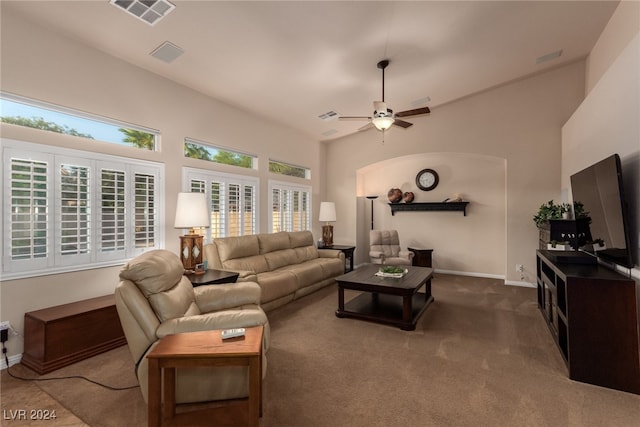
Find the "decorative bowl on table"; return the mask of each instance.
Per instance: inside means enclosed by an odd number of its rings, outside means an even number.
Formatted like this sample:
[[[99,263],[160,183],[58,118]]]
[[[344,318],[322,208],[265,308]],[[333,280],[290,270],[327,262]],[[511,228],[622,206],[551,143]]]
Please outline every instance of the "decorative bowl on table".
[[[407,272],[408,274],[408,269],[400,267],[394,266],[381,266],[376,274],[376,275],[381,277],[402,278]]]

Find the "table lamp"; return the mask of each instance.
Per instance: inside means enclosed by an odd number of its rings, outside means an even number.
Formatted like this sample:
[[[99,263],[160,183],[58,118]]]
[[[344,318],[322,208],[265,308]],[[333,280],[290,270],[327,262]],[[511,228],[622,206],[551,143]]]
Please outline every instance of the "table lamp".
[[[185,270],[194,270],[197,264],[202,264],[203,240],[203,236],[196,233],[195,228],[204,227],[209,226],[210,221],[205,193],[186,192],[178,193],[174,228],[189,228],[189,233],[180,237],[180,256]]]
[[[323,242],[325,247],[331,247],[333,244],[333,226],[328,223],[336,220],[335,203],[331,202],[321,202],[320,209],[319,217],[319,221],[323,221],[326,223],[322,227],[322,232]]]

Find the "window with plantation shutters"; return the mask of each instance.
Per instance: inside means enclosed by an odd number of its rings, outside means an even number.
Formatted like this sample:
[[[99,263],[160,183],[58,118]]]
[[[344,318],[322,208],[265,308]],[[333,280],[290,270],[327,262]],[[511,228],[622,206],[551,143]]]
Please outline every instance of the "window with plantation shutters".
[[[257,205],[258,183],[258,178],[190,168],[183,168],[183,174],[185,182],[184,187],[186,191],[206,193],[209,204],[211,220],[210,225],[204,232],[208,242],[215,238],[248,235],[257,233],[258,203]]]
[[[5,197],[5,217],[9,217],[9,221],[4,221],[5,227],[10,224],[12,226],[5,233],[5,242],[9,242],[9,249],[3,260],[23,261],[30,262],[36,265],[46,267],[46,260],[49,254],[47,242],[50,235],[48,216],[49,216],[51,190],[48,184],[50,169],[50,159],[46,158],[36,159],[26,157],[21,159],[17,154],[9,157],[8,162],[8,171],[9,177],[5,180],[9,185],[9,193]]]
[[[57,273],[119,264],[151,248],[161,248],[164,242],[160,214],[163,210],[161,178],[164,166],[156,163],[3,139],[2,144],[3,180],[7,191],[3,192],[3,219],[2,273],[4,278],[18,278]]]
[[[269,222],[271,232],[288,231],[302,231],[311,229],[311,187],[290,184],[285,182],[270,181],[269,185],[271,197],[271,205]]]

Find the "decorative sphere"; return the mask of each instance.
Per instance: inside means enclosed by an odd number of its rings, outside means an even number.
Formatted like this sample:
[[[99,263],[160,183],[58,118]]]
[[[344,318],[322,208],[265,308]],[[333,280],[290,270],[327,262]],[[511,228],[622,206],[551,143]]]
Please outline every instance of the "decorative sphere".
[[[403,201],[406,203],[410,203],[414,201],[415,196],[413,192],[405,192],[403,195]]]
[[[388,199],[390,203],[397,203],[401,201],[403,196],[403,195],[402,191],[398,188],[391,188],[388,192]]]

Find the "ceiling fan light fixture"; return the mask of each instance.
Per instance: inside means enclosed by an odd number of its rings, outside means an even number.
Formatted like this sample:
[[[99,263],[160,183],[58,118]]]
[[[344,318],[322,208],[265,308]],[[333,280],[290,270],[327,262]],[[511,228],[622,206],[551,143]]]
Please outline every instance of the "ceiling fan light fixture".
[[[395,120],[392,116],[381,116],[379,117],[374,117],[372,120],[373,125],[379,130],[381,131],[385,131],[389,129],[393,124]]]

